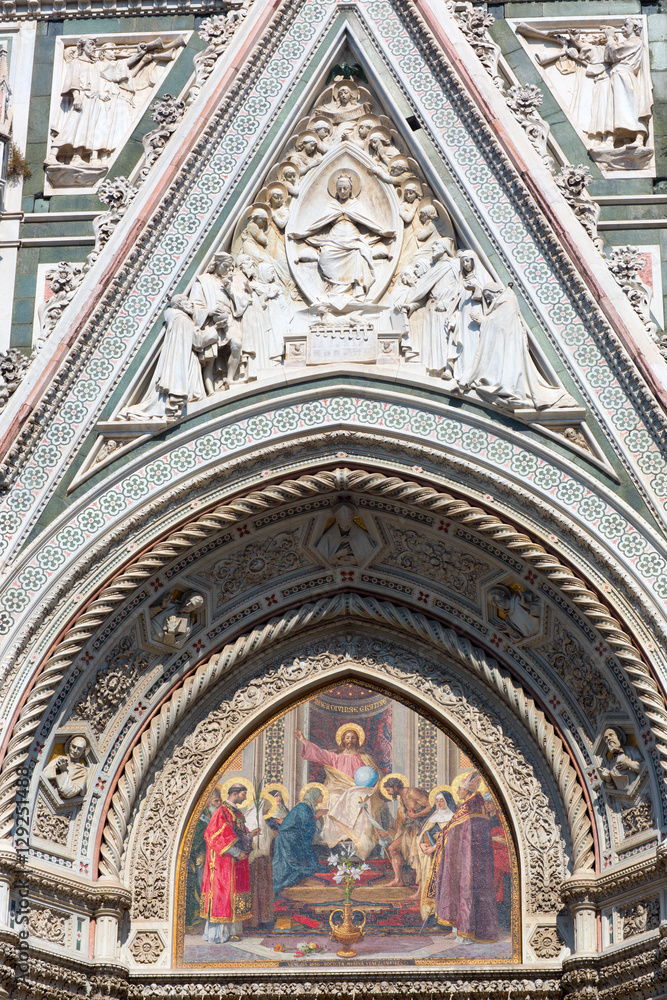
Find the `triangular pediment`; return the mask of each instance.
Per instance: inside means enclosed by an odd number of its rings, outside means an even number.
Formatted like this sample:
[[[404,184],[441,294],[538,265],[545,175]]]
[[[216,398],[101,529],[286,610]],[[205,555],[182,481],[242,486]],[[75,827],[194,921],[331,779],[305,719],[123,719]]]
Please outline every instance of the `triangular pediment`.
[[[639,342],[651,373],[665,368],[638,319],[601,263],[598,252],[562,197],[548,169],[446,8],[442,7],[441,64],[437,73],[409,23],[386,4],[359,2],[352,11],[312,2],[284,20],[272,45],[267,47],[259,12],[252,8],[151,171],[45,347],[26,391],[33,391],[63,343],[71,343],[85,331],[92,369],[83,368],[72,398],[85,413],[67,445],[69,492],[174,426],[194,426],[272,393],[312,393],[323,379],[360,380],[426,397],[437,406],[464,406],[514,433],[526,424],[542,443],[615,480],[630,431],[611,414],[650,395],[619,382],[612,364],[621,350],[600,307],[610,310],[627,346]],[[225,253],[232,258],[220,319],[217,314],[210,272]],[[337,193],[335,175],[350,174],[352,196]],[[303,142],[319,121],[331,124],[331,132]],[[233,82],[233,65],[246,59],[242,86]],[[642,500],[652,505],[649,473],[641,484]],[[88,370],[97,374],[83,405]],[[370,133],[360,138],[359,124],[368,117]],[[187,338],[193,346],[171,364]],[[341,85],[353,92],[341,101]]]

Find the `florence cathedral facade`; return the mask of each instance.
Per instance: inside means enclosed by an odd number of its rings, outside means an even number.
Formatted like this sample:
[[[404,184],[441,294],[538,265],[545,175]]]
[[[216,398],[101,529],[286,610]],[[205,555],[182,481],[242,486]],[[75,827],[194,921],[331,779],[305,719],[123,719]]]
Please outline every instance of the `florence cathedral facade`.
[[[0,0],[0,510],[0,997],[51,1000],[265,997],[511,1000],[659,1000],[667,995],[667,340],[662,278],[667,276],[667,13],[660,0],[96,0]]]

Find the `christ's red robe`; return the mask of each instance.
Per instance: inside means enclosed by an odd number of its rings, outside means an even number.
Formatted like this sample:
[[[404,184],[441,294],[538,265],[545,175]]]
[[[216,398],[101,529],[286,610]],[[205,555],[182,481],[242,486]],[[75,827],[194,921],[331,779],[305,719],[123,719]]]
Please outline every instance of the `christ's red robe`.
[[[235,922],[250,919],[252,908],[248,858],[239,859],[232,856],[229,848],[238,848],[244,853],[250,849],[244,817],[240,810],[226,801],[213,815],[205,831],[207,854],[203,876],[201,898],[201,916],[213,922]]]

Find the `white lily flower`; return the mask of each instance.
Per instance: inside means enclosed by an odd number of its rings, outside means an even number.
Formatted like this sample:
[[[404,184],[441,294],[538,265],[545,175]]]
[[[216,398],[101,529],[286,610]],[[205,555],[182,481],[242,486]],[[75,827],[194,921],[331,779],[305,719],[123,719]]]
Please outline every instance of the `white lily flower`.
[[[353,879],[356,881],[360,880],[361,876],[360,870],[358,869],[352,869],[350,873]]]
[[[328,858],[328,863],[330,866],[337,865],[338,863],[338,857],[335,853],[331,853]]]
[[[345,876],[343,874],[339,873],[335,875],[334,874],[333,880],[338,884],[339,884],[343,881]]]
[[[365,863],[363,863],[360,868],[361,873],[362,872],[371,870],[371,866]]]

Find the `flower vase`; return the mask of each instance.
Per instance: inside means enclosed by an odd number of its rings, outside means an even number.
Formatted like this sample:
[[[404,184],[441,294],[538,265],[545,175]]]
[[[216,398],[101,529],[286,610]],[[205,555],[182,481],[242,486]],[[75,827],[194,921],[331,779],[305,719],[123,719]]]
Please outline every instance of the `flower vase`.
[[[364,937],[363,931],[366,923],[366,913],[358,907],[353,907],[347,897],[342,908],[336,909],[330,914],[329,921],[331,929],[331,939],[340,943],[342,947],[337,950],[337,955],[342,958],[354,958],[358,953],[350,946],[357,943]],[[353,917],[355,913],[360,913],[362,917],[362,923],[355,923]],[[339,914],[344,915],[341,923],[335,923],[333,919]]]

